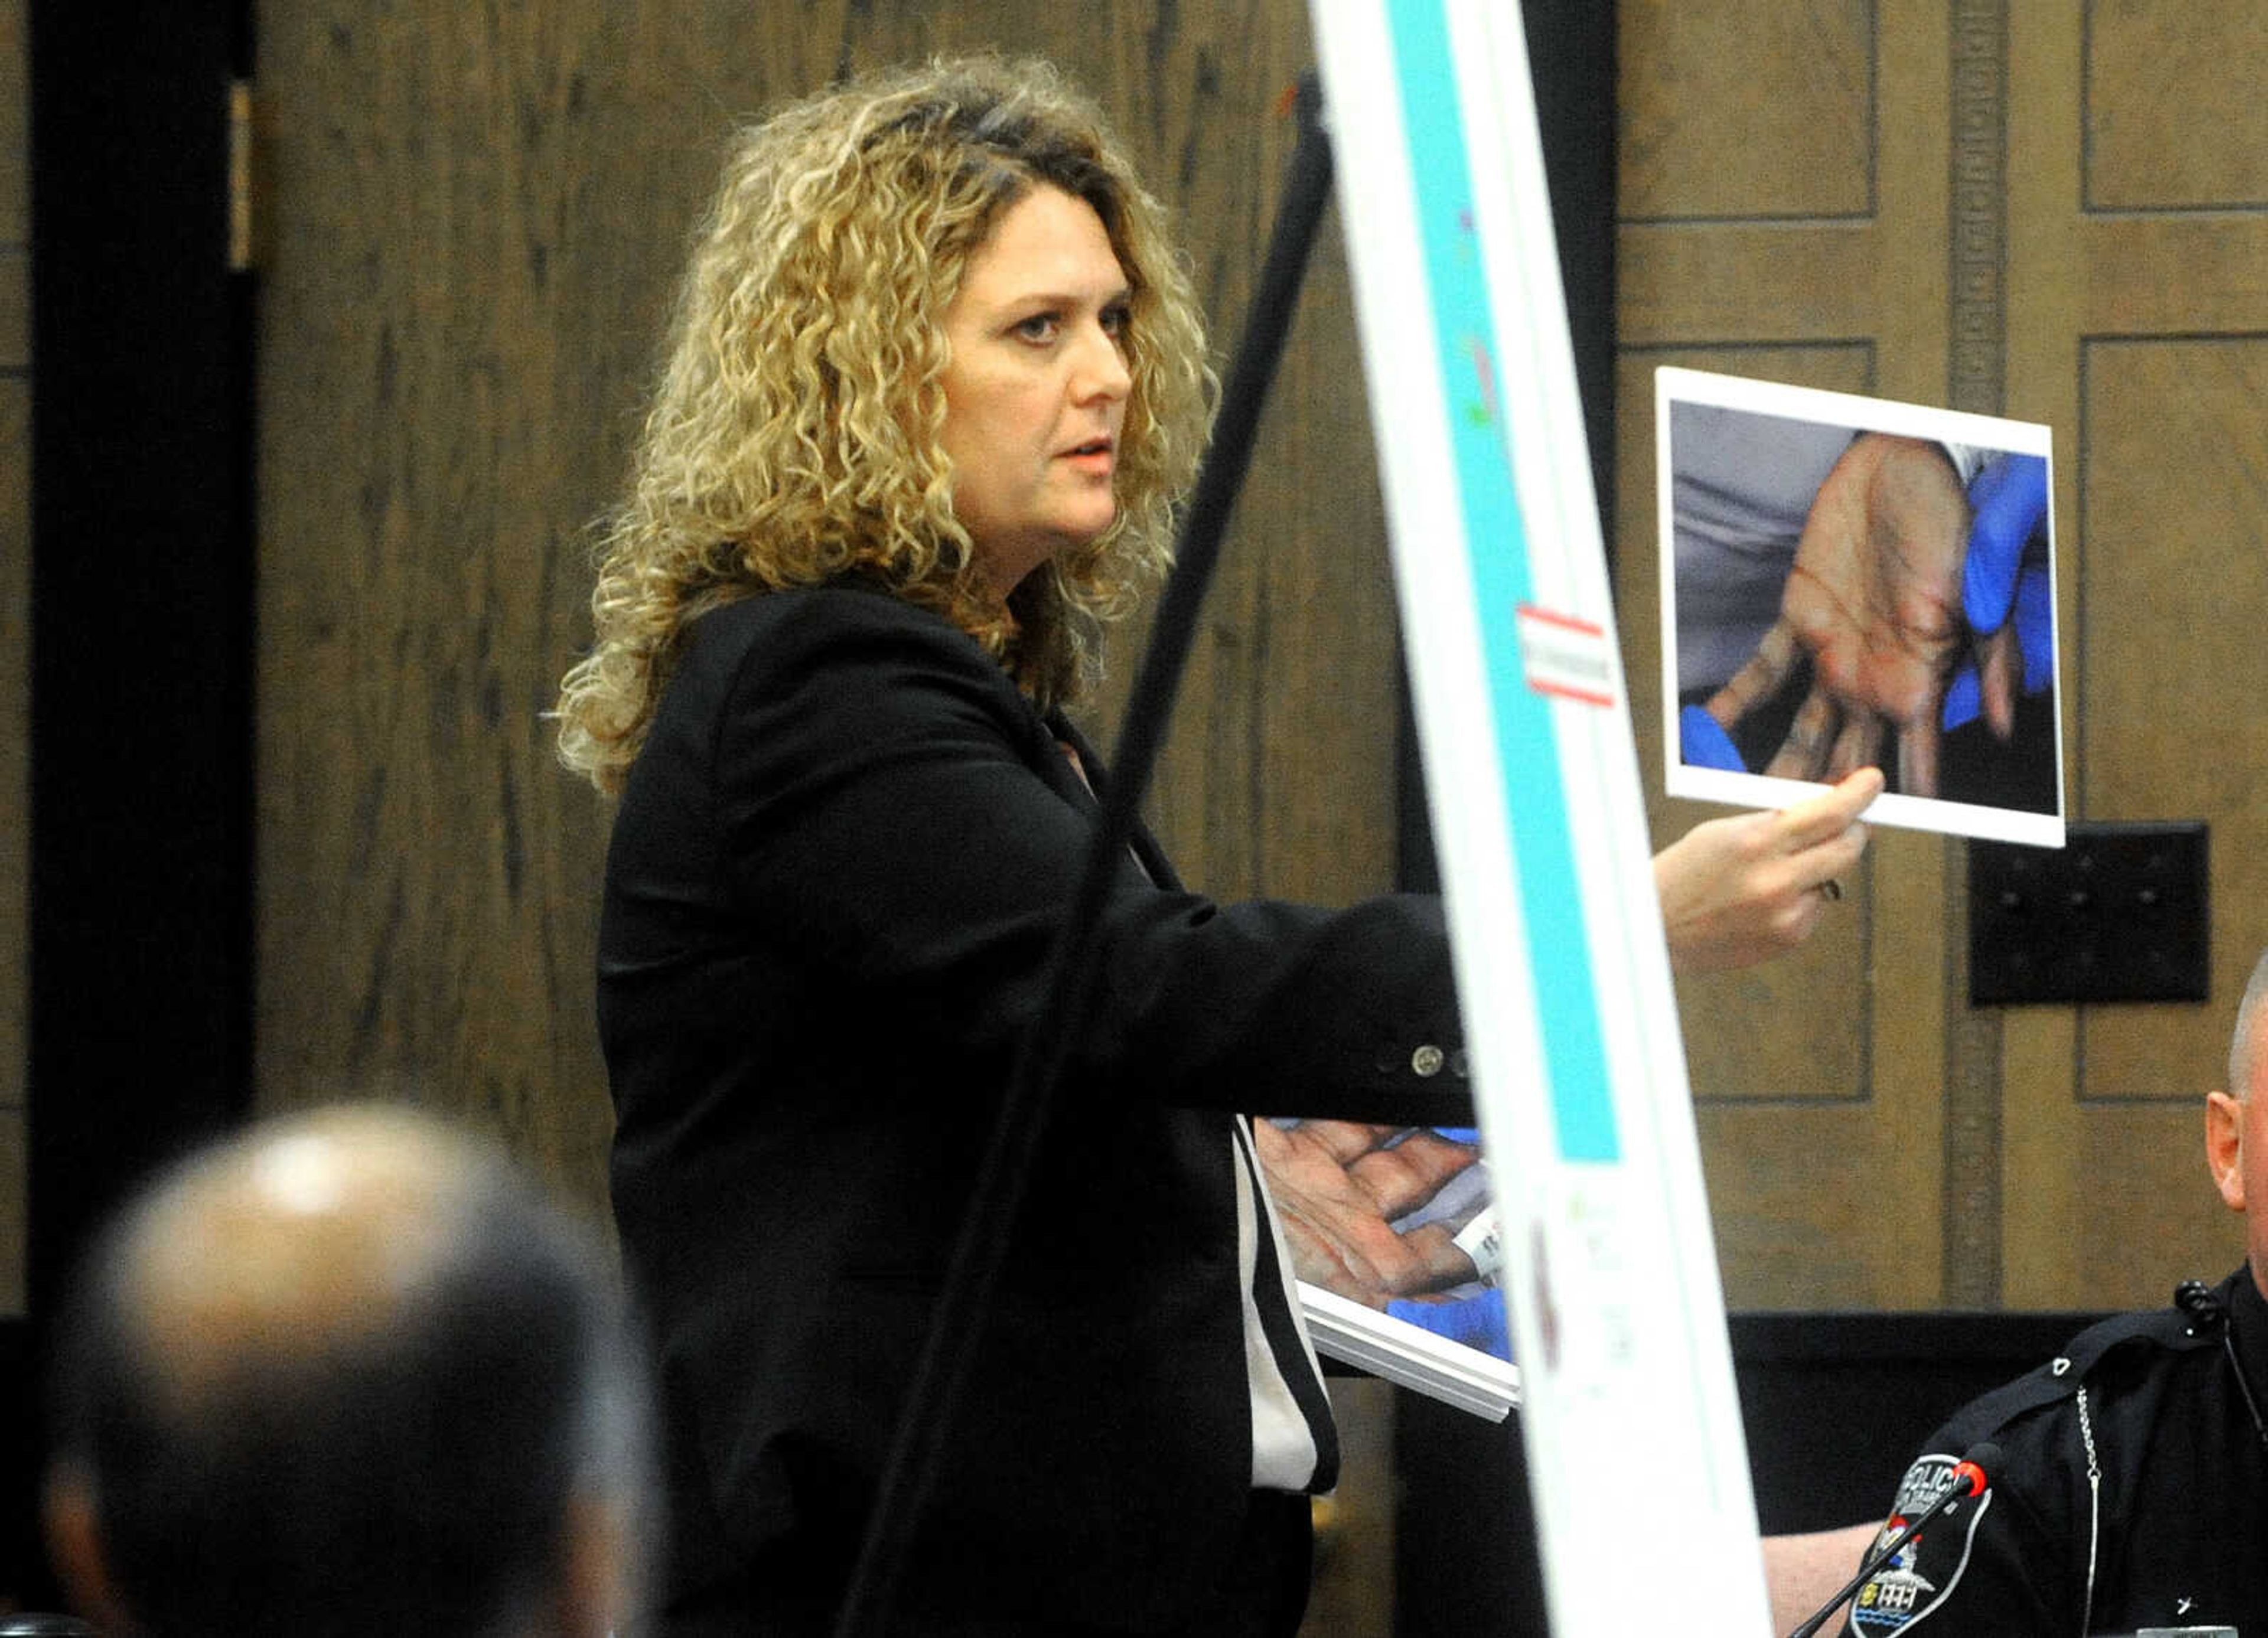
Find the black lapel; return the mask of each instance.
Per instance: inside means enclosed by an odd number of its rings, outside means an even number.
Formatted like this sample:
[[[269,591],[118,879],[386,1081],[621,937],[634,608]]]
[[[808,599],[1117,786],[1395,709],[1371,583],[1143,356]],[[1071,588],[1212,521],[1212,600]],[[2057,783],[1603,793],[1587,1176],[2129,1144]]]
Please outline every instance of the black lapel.
[[[1046,716],[1046,727],[1056,738],[1075,749],[1096,798],[1106,798],[1111,788],[1110,775],[1101,756],[1072,722],[1059,711],[1050,710]],[[1168,858],[1138,813],[1129,841],[1137,856],[1152,879],[1160,888],[1180,892],[1183,887]]]

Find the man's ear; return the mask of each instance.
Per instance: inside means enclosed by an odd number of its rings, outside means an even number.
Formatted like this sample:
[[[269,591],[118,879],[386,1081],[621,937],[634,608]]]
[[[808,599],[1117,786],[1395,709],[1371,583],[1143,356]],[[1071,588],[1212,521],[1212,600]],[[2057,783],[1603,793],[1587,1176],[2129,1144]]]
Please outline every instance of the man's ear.
[[[43,1516],[50,1552],[72,1609],[86,1617],[107,1634],[129,1634],[136,1630],[117,1594],[108,1572],[101,1539],[99,1509],[92,1477],[76,1464],[62,1463],[50,1471],[43,1493]]]
[[[2226,1204],[2233,1210],[2242,1212],[2246,1208],[2242,1160],[2243,1105],[2222,1091],[2208,1093],[2205,1118],[2205,1148],[2209,1170]]]

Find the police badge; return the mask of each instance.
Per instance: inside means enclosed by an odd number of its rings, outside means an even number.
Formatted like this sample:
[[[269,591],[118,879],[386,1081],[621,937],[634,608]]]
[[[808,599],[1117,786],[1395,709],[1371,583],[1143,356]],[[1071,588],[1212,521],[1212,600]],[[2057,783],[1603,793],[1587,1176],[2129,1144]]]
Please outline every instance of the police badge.
[[[1993,1499],[1987,1488],[1981,1495],[1956,1499],[1862,1583],[1851,1605],[1850,1628],[1865,1638],[1896,1633],[1926,1616],[1951,1595],[1968,1563],[1977,1526]],[[1949,1493],[1970,1487],[1961,1458],[1933,1453],[1917,1459],[1900,1483],[1891,1515],[1876,1538],[1874,1551],[1880,1551],[1913,1519],[1947,1499]]]

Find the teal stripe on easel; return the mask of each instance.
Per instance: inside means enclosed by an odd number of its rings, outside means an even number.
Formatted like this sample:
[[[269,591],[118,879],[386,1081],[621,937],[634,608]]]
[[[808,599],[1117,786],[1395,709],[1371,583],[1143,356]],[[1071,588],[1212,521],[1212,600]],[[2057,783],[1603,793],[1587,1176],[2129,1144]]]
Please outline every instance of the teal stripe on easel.
[[[1516,866],[1560,1155],[1567,1160],[1612,1162],[1621,1154],[1607,1071],[1588,939],[1580,903],[1551,704],[1526,687],[1515,610],[1531,599],[1528,540],[1515,488],[1498,387],[1500,350],[1496,344],[1442,0],[1390,0],[1388,13],[1440,368],[1446,392],[1464,525]]]

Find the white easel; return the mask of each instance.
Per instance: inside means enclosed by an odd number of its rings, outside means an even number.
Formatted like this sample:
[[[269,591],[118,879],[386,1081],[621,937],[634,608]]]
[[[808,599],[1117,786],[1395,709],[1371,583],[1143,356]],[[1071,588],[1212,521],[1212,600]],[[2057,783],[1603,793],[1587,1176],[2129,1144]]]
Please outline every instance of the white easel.
[[[1395,569],[1482,1128],[1493,1171],[1550,1625],[1559,1638],[1646,1627],[1752,1637],[1770,1630],[1742,1431],[1583,430],[1517,0],[1312,0]]]

